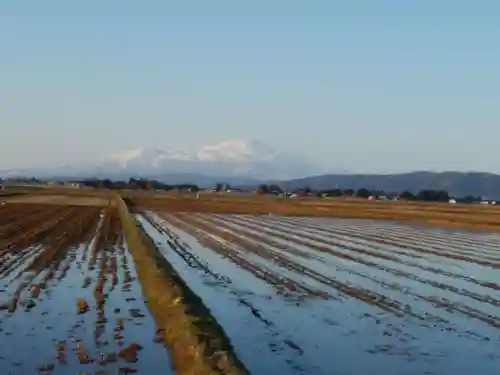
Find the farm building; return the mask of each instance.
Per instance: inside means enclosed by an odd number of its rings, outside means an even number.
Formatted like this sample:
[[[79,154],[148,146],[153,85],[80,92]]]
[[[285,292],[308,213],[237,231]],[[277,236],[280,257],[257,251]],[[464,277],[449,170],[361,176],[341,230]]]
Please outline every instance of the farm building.
[[[76,188],[80,188],[80,184],[78,183],[64,183],[64,186]]]

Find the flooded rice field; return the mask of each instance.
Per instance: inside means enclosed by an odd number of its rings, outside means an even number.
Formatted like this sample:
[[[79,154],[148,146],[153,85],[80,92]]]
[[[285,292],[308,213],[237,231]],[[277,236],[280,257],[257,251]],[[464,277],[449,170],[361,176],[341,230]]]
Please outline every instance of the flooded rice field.
[[[500,367],[500,236],[486,233],[438,229],[375,221],[358,220],[182,213],[144,211],[135,216],[165,256],[194,292],[199,295],[228,335],[238,356],[252,374],[381,374],[389,372],[400,374],[494,374]]]
[[[171,373],[168,351],[156,336],[156,326],[145,305],[132,260],[129,254],[116,208],[31,205],[5,205],[0,208],[0,364],[3,374],[92,374]]]
[[[135,217],[160,251],[193,292],[198,295],[224,330],[238,357],[252,374],[385,374],[389,367],[396,374],[493,374],[500,366],[500,235],[479,232],[450,230],[377,221],[266,216],[178,213],[138,210]],[[0,206],[0,364],[3,374],[173,374],[169,351],[147,307],[116,207],[69,206],[46,204],[10,204]]]

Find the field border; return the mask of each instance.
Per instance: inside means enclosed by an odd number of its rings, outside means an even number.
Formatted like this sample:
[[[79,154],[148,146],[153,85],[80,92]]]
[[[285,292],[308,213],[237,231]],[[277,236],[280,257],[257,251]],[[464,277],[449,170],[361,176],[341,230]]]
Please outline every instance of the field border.
[[[130,253],[131,253],[146,302],[169,349],[174,371],[179,375],[209,375],[213,374],[242,375],[249,375],[248,371],[234,353],[232,346],[224,331],[201,300],[186,284],[173,268],[171,264],[161,254],[152,239],[147,235],[142,227],[132,215],[126,202],[117,194],[115,198]]]

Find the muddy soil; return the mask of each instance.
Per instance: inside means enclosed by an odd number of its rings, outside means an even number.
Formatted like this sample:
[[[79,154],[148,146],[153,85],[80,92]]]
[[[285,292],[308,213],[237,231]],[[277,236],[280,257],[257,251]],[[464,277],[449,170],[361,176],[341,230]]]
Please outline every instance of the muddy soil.
[[[0,219],[0,225],[5,223],[7,235],[1,236],[0,259],[0,363],[4,374],[64,374],[171,373],[168,351],[156,338],[156,326],[142,298],[142,293],[122,231],[116,208],[50,206],[44,205],[45,211],[39,206],[12,205],[3,208],[10,219],[8,223]]]

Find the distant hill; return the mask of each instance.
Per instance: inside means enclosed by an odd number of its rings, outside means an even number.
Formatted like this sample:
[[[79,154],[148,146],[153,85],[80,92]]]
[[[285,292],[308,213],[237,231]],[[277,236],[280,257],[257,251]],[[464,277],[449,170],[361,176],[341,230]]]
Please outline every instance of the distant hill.
[[[486,199],[500,200],[500,175],[480,172],[437,172],[421,171],[398,174],[351,174],[347,172],[334,174],[326,174],[286,180],[277,178],[272,180],[264,178],[252,173],[236,173],[231,170],[224,170],[228,174],[218,174],[209,168],[205,168],[205,172],[184,170],[177,171],[166,168],[152,169],[143,165],[139,165],[132,168],[121,168],[117,165],[107,165],[106,168],[78,168],[70,166],[64,168],[17,170],[0,170],[0,178],[10,178],[14,176],[35,177],[45,180],[79,180],[89,178],[93,178],[117,180],[127,180],[132,177],[152,179],[171,184],[182,184],[187,183],[196,184],[201,187],[213,187],[218,183],[227,183],[231,185],[246,188],[254,188],[261,184],[276,184],[288,191],[308,187],[314,190],[343,189],[354,189],[365,188],[371,190],[400,193],[406,190],[415,193],[427,189],[447,191],[451,196],[464,197],[469,195]],[[268,170],[264,174],[280,176]],[[275,164],[271,169],[279,169]]]
[[[416,193],[425,189],[439,189],[446,190],[450,195],[457,196],[465,196],[470,195],[483,197],[487,199],[500,199],[500,175],[487,173],[473,172],[468,173],[460,172],[413,172],[411,173],[380,175],[364,174],[343,174],[321,175],[277,182],[284,190],[291,190],[306,187],[317,190],[330,189],[336,188],[345,189],[350,188],[355,189],[364,188],[389,192],[401,192],[407,190]]]

